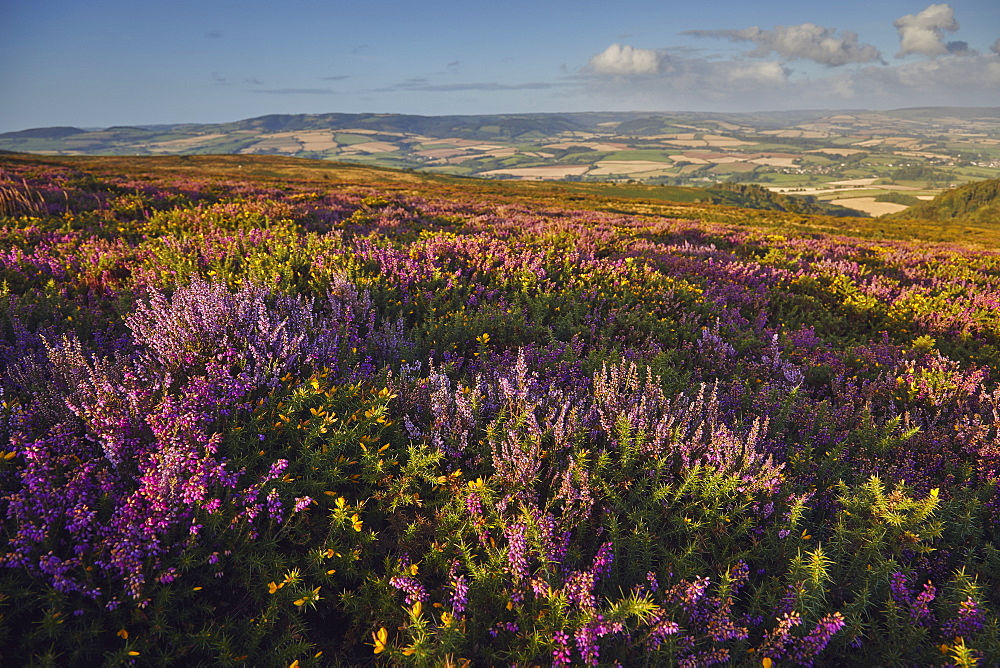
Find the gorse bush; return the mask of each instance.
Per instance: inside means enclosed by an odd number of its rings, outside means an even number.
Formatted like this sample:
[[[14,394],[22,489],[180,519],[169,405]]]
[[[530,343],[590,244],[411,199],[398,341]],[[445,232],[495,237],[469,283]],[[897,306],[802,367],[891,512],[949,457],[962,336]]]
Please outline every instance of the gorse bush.
[[[333,188],[299,180],[279,187],[184,177],[100,177],[38,162],[9,161],[0,176],[0,440],[0,663],[33,665],[746,665],[991,665],[1000,662],[998,521],[1000,516],[998,253],[947,246],[765,233],[756,228],[560,208],[557,202],[493,201],[470,190],[444,198],[371,186]]]

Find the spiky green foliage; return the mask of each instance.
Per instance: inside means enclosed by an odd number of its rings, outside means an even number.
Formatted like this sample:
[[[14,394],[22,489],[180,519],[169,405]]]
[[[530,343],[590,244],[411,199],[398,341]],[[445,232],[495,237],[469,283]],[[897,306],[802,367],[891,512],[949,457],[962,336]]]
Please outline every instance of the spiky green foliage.
[[[805,236],[746,226],[565,208],[556,200],[487,197],[477,190],[420,193],[416,178],[403,194],[392,187],[310,181],[231,182],[171,174],[99,176],[17,158],[4,182],[24,196],[0,221],[0,512],[0,661],[34,664],[179,665],[667,665],[758,664],[988,665],[1000,661],[997,534],[1000,331],[994,307],[1000,258],[996,252],[897,241]]]

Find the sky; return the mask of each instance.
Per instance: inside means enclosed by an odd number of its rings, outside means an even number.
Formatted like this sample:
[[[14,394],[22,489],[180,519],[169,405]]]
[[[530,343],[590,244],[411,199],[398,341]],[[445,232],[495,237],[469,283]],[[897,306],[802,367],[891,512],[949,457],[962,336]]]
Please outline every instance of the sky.
[[[486,3],[473,0],[280,0],[0,0],[0,132],[51,126],[97,127],[234,121],[274,113],[398,113],[432,115],[592,111],[762,111],[812,109],[889,109],[920,106],[1000,106],[1000,0],[954,0],[945,4],[917,0],[839,0],[820,3],[765,0],[670,1],[510,0]]]

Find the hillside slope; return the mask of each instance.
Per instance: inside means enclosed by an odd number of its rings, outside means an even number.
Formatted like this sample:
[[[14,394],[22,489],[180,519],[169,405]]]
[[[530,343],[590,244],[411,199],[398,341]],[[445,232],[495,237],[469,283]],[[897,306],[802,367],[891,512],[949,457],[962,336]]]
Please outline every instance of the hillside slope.
[[[923,201],[904,211],[890,216],[896,218],[913,218],[938,222],[966,222],[984,224],[994,223],[1000,221],[1000,179],[992,179],[968,184],[943,193],[929,201]]]
[[[946,185],[1000,177],[1000,111],[990,108],[968,109],[931,108],[888,112],[816,111],[787,113],[611,112],[426,116],[364,113],[274,114],[232,122],[81,129],[72,127],[38,128],[0,134],[0,150],[57,155],[280,155],[351,162],[435,173],[513,180],[558,180],[703,187],[718,182],[754,183],[797,194],[815,190],[825,199],[836,199],[836,191],[852,191],[857,184],[887,183],[935,191]],[[866,196],[885,194],[878,187]]]

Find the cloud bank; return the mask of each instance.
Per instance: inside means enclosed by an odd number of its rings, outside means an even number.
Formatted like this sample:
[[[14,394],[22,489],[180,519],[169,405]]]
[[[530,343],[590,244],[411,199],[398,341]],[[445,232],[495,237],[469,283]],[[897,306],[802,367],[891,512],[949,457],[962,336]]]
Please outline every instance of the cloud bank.
[[[864,63],[883,60],[879,50],[873,45],[860,43],[856,33],[843,30],[838,37],[836,29],[808,23],[791,26],[778,26],[768,31],[756,26],[740,30],[694,30],[683,33],[691,36],[724,38],[734,42],[748,41],[756,44],[756,48],[747,54],[752,57],[763,57],[773,53],[785,59],[804,59],[831,66],[837,66],[852,63]]]
[[[753,49],[737,56],[677,48],[642,48],[617,42],[592,56],[578,78],[591,93],[607,96],[621,104],[719,106],[748,109],[792,107],[805,108],[850,104],[916,106],[947,104],[981,106],[1000,103],[1000,39],[980,52],[964,41],[946,41],[946,33],[957,32],[960,27],[950,4],[931,4],[918,13],[906,15],[893,22],[900,41],[899,58],[910,56],[911,62],[889,64],[874,45],[863,42],[855,32],[808,23],[766,29],[756,26],[738,30],[689,30],[684,35],[751,43]],[[997,102],[988,101],[992,92]]]

